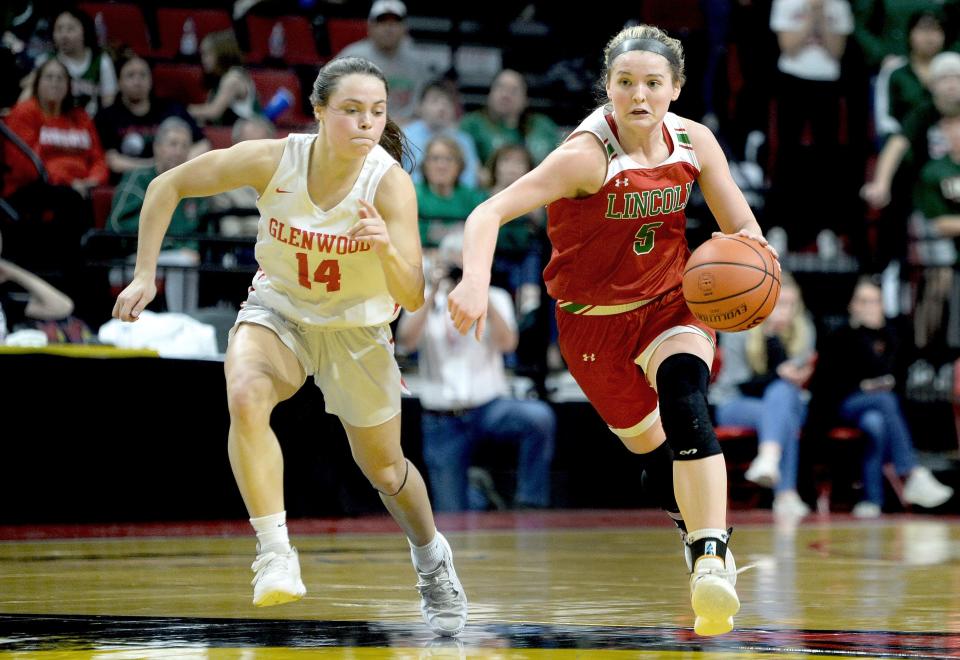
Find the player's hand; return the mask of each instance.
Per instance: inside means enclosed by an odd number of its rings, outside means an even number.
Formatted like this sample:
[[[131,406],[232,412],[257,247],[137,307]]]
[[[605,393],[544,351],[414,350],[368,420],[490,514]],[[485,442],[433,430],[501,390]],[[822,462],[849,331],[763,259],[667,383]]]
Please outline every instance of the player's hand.
[[[447,302],[452,322],[461,335],[465,335],[476,322],[475,338],[479,341],[482,337],[486,321],[489,291],[489,285],[464,277],[449,294]]]
[[[738,236],[752,240],[764,247],[771,253],[775,260],[779,261],[779,255],[777,251],[773,246],[769,244],[765,237],[761,234],[754,233],[744,229],[743,229],[733,234],[726,234],[722,232],[713,232],[712,237],[731,236]]]
[[[885,207],[889,204],[891,197],[889,187],[881,183],[874,181],[866,183],[861,189],[860,192],[861,197],[874,209],[881,209]]]
[[[360,208],[359,213],[360,220],[345,233],[349,238],[370,243],[371,247],[378,256],[383,256],[387,254],[392,246],[390,236],[385,223],[376,208],[365,200],[358,200]]]
[[[133,322],[137,320],[145,307],[155,298],[157,290],[154,278],[146,279],[135,278],[119,295],[112,312],[112,316],[122,321]]]

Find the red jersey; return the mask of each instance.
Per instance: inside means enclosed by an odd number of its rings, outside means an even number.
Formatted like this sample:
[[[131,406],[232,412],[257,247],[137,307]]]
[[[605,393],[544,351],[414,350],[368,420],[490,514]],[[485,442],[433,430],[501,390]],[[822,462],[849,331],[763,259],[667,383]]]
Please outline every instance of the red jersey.
[[[637,164],[621,147],[613,115],[601,106],[584,120],[572,134],[590,132],[599,138],[607,152],[608,161],[605,183],[597,193],[578,199],[562,198],[548,205],[548,234],[552,244],[551,258],[544,272],[548,293],[555,299],[593,305],[617,305],[656,297],[680,285],[684,266],[690,254],[685,237],[686,219],[684,211],[700,166],[681,118],[671,112],[666,114],[663,123],[663,134],[671,153],[660,165],[648,167]]]
[[[95,126],[85,110],[77,108],[58,116],[45,115],[35,97],[15,105],[6,119],[7,124],[39,157],[47,169],[50,183],[56,185],[69,185],[76,179],[93,179],[99,184],[106,183],[109,173],[105,158]],[[6,145],[6,158],[11,171],[5,181],[3,195],[7,196],[18,188],[36,179],[38,175],[34,166],[22,152],[11,144]]]

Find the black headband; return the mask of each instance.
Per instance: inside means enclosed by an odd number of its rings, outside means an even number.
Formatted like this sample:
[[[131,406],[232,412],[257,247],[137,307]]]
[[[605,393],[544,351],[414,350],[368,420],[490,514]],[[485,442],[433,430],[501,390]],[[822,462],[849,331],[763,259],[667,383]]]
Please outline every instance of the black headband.
[[[617,57],[629,51],[633,51],[638,50],[651,52],[662,55],[674,68],[679,68],[680,64],[676,54],[669,48],[659,40],[648,38],[643,38],[639,39],[628,39],[622,42],[610,51],[607,60],[607,67],[609,68]]]

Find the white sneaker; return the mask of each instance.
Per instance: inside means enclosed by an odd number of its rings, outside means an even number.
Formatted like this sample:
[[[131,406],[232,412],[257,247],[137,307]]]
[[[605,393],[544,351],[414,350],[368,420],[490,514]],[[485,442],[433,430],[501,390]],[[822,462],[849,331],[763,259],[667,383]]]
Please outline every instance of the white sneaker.
[[[426,623],[435,634],[448,637],[456,635],[462,631],[467,621],[468,605],[464,590],[453,566],[453,554],[448,542],[441,534],[436,532],[444,548],[444,557],[440,565],[433,571],[426,573],[417,569],[418,579],[417,588],[421,596],[421,612]]]
[[[796,492],[791,491],[776,494],[773,503],[773,513],[778,516],[801,518],[811,513],[811,509],[799,496]]]
[[[907,502],[927,508],[934,508],[943,504],[951,498],[954,492],[952,488],[939,482],[928,468],[921,466],[917,466],[912,471],[904,484],[903,497]]]
[[[779,458],[769,453],[760,453],[752,462],[744,475],[745,479],[766,488],[772,488],[780,481],[779,464]]]
[[[861,501],[854,506],[851,513],[853,517],[865,519],[870,519],[879,517],[882,513],[880,505],[869,501]]]
[[[706,555],[698,559],[690,578],[691,594],[691,603],[696,616],[694,626],[695,633],[702,636],[720,635],[731,631],[734,625],[733,616],[740,610],[740,602],[735,589],[737,571],[732,553],[728,549],[725,562],[718,557]]]
[[[254,587],[253,605],[259,607],[271,606],[299,600],[306,594],[305,586],[301,579],[301,575],[297,549],[292,547],[289,552],[282,554],[274,552],[259,553],[258,544],[258,555],[250,568],[256,573],[251,583]]]

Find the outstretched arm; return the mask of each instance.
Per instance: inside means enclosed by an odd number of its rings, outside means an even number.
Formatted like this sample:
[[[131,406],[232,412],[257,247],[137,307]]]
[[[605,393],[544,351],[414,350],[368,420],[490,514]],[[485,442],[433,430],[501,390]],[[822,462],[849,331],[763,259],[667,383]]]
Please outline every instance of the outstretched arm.
[[[601,144],[592,134],[582,133],[574,136],[554,151],[538,166],[505,189],[478,206],[466,220],[463,253],[463,278],[447,299],[454,324],[461,334],[466,334],[476,322],[476,338],[481,339],[485,321],[491,268],[499,227],[513,219],[561,198],[584,196],[595,193],[602,187],[606,174],[606,156]]]
[[[228,149],[211,151],[159,175],[149,184],[140,215],[137,255],[133,281],[121,293],[113,309],[113,316],[124,321],[135,321],[141,312],[156,294],[155,281],[157,261],[163,239],[177,205],[182,198],[209,196],[235,188],[249,185],[262,192],[275,171],[283,151],[285,140],[252,140],[239,143]]]

